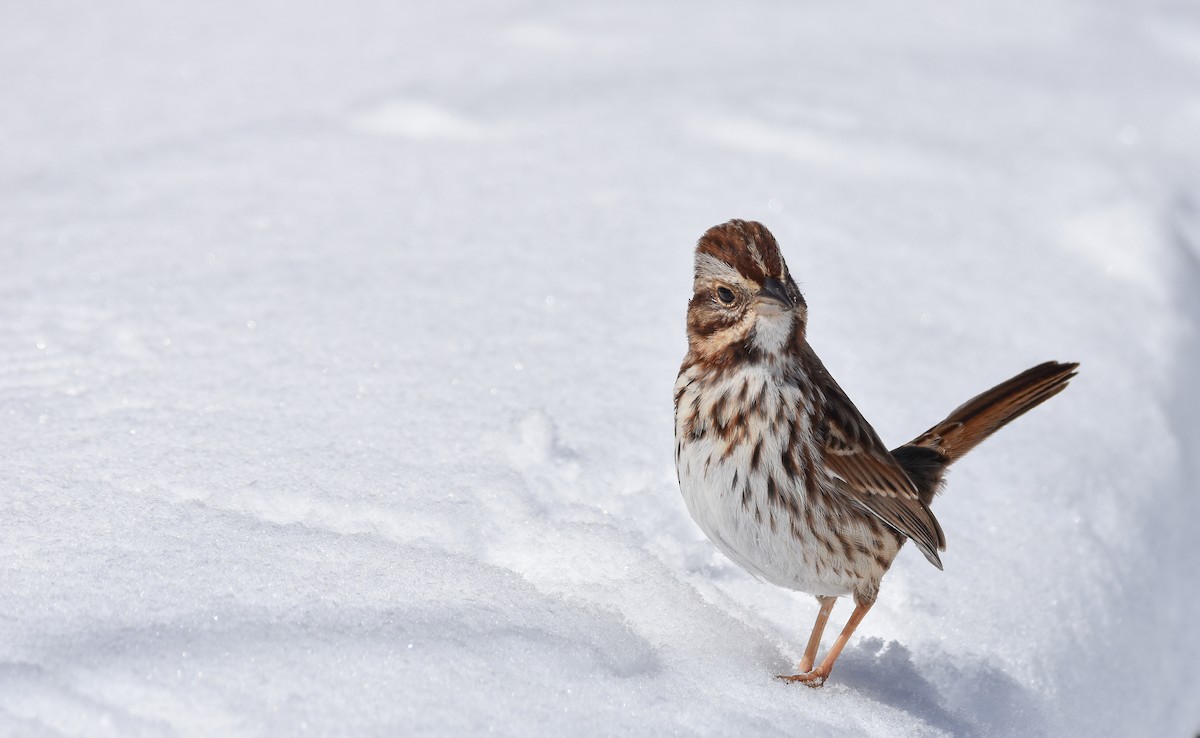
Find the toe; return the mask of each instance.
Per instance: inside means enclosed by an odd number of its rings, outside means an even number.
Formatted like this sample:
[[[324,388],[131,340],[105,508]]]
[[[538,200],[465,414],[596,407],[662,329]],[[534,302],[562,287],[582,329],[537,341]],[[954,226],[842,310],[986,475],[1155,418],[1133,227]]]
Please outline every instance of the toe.
[[[790,675],[779,675],[775,678],[788,683],[802,683],[809,687],[816,688],[823,686],[828,675],[818,670],[814,670],[802,674]]]

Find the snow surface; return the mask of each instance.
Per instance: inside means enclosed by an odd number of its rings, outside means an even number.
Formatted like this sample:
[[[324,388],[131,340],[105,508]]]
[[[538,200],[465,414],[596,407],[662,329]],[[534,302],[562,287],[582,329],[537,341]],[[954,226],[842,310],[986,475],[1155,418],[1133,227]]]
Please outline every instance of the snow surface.
[[[1200,546],[1196,545],[1200,432],[1200,6],[1170,1],[751,3],[495,3],[47,2],[0,5],[0,444],[0,734],[20,736],[534,735],[1195,734],[1200,728]],[[687,516],[673,476],[671,388],[681,355],[692,243],[706,227],[733,217],[760,219],[775,231],[810,303],[812,344],[887,442],[903,442],[969,396],[1043,359],[1081,360],[1083,372],[1067,392],[999,434],[957,467],[936,509],[950,542],[940,573],[908,546],[823,691],[780,684],[770,677],[793,669],[817,608],[812,598],[758,583],[719,556]],[[830,625],[836,633],[852,608],[841,602]]]

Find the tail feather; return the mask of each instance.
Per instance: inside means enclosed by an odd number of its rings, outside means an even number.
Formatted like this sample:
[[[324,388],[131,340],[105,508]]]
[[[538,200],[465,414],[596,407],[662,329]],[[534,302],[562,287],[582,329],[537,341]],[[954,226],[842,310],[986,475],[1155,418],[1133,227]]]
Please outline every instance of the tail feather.
[[[1075,363],[1046,362],[1030,369],[984,392],[955,409],[942,421],[914,440],[909,444],[936,450],[946,456],[949,464],[956,461],[997,430],[1063,390],[1074,376],[1079,365]]]
[[[944,470],[1000,428],[1062,391],[1077,373],[1078,363],[1063,363],[1050,361],[1036,366],[976,396],[954,410],[943,420],[907,444],[896,449],[892,453],[906,470],[917,486],[922,500],[928,503],[941,485]]]

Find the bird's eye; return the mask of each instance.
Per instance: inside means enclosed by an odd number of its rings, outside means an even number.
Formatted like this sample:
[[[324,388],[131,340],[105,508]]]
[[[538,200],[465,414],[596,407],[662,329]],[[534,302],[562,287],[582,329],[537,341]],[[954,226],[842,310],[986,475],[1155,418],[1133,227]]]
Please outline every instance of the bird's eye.
[[[727,305],[733,304],[735,297],[734,293],[728,288],[724,286],[720,286],[717,290],[718,299],[723,303]]]

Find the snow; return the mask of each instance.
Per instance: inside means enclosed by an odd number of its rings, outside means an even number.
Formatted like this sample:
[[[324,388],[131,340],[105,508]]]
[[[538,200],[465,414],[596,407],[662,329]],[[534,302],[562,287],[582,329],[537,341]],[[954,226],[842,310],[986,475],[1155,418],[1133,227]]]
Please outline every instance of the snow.
[[[1086,734],[1194,735],[1200,728],[1200,551],[1190,527],[1200,516],[1200,396],[1195,373],[1200,361],[1200,7],[1166,0],[938,3],[601,3],[288,4],[266,0],[175,4],[57,0],[0,7],[0,356],[0,734],[27,736],[293,735]],[[755,581],[718,554],[687,516],[674,479],[671,390],[682,352],[693,243],[707,227],[732,217],[760,219],[774,231],[807,297],[813,346],[887,442],[907,440],[974,393],[1044,359],[1082,361],[1081,374],[1066,392],[1000,433],[958,466],[935,508],[949,539],[942,573],[907,546],[825,688],[813,691],[772,679],[794,668],[817,608],[814,599]],[[852,608],[834,609],[826,647]]]

